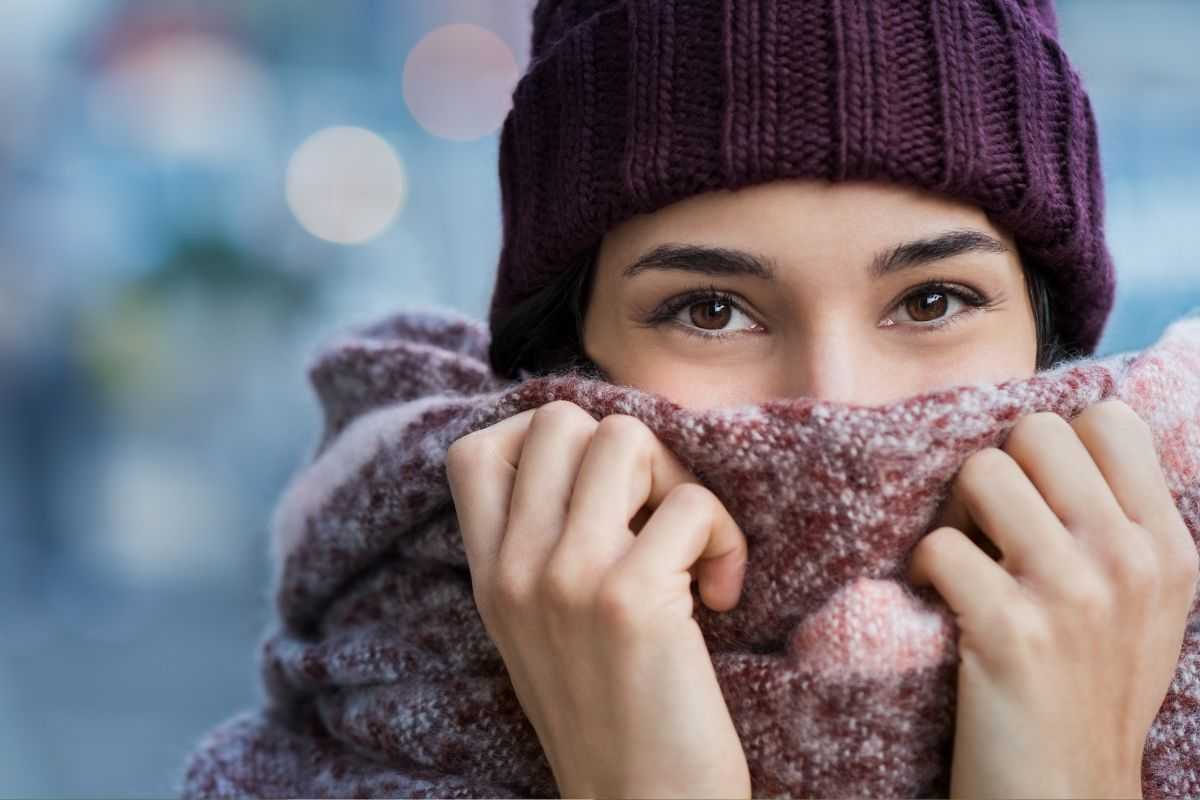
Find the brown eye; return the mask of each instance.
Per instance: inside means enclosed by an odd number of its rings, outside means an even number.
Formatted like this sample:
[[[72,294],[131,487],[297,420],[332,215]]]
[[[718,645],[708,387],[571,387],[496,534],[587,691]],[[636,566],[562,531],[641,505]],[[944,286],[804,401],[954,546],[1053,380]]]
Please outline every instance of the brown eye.
[[[710,299],[691,305],[690,318],[692,323],[701,328],[711,330],[719,330],[727,325],[732,311],[732,306],[718,299]]]
[[[685,334],[710,340],[725,340],[745,334],[765,332],[734,297],[713,289],[705,292],[694,291],[672,298],[663,304],[663,310],[649,319],[649,324],[653,327],[666,324]],[[738,328],[737,319],[740,315],[746,324]]]
[[[946,294],[941,292],[923,292],[911,296],[905,302],[905,308],[915,322],[927,322],[942,317],[946,312],[948,304],[948,298]]]

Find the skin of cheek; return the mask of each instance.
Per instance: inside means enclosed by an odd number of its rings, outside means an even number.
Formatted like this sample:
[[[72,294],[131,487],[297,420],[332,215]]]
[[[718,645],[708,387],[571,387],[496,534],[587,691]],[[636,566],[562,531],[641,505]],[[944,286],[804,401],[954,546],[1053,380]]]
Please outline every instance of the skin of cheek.
[[[647,347],[617,368],[622,383],[662,395],[687,408],[698,409],[731,406],[784,396],[788,393],[779,386],[778,371],[770,362],[778,360],[767,356],[768,361],[752,360],[748,350],[761,359],[762,347],[755,345],[732,346],[737,354],[721,358],[706,358],[699,364],[695,358],[683,359],[666,347],[663,352]]]
[[[961,346],[951,346],[931,358],[918,349],[894,360],[893,372],[900,372],[889,386],[881,386],[875,381],[870,386],[873,403],[882,403],[908,396],[964,384],[995,383],[1032,376],[1036,370],[1036,339],[1032,319],[1028,323],[1030,330],[1025,330],[1025,323],[1014,321],[998,326],[995,332],[985,336],[972,337]],[[1013,334],[1013,328],[1018,328],[1018,335]]]

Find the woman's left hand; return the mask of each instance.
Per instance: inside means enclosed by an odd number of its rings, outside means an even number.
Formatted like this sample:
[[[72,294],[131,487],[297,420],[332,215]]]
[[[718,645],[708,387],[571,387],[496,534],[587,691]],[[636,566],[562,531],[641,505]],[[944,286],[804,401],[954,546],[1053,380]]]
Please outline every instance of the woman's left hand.
[[[1125,402],[1110,400],[1091,406],[1070,423],[1055,413],[1035,413],[1018,420],[1002,449],[992,447],[971,455],[957,475],[940,523],[913,548],[910,575],[915,584],[932,584],[958,617],[960,655],[951,796],[1056,797],[1141,797],[1141,769],[1145,739],[1175,674],[1198,575],[1198,551],[1166,485],[1148,426]],[[971,539],[978,528],[1003,555],[995,562]]]

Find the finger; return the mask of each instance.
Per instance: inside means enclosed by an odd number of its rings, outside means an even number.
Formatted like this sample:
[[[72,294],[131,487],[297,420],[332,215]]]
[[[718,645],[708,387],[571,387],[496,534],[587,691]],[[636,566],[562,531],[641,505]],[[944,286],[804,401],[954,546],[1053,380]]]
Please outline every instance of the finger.
[[[695,482],[695,478],[642,421],[630,415],[612,414],[602,419],[596,429],[578,470],[567,512],[567,522],[558,546],[595,565],[608,567],[633,545],[634,535],[630,528],[630,522],[644,505],[657,506],[672,488],[682,483]]]
[[[618,568],[644,581],[659,579],[664,575],[694,571],[699,580],[701,599],[711,608],[720,612],[736,606],[742,588],[747,556],[747,545],[744,535],[723,504],[710,490],[698,483],[682,483],[671,490],[649,518]]]
[[[1000,561],[1002,566],[1008,565],[1003,560],[1003,554],[972,518],[959,493],[950,491],[935,517],[927,532],[940,527],[952,527],[962,532],[992,560]]]
[[[1009,434],[1003,448],[1017,463],[1032,482],[1056,516],[1069,531],[1078,535],[1111,527],[1113,520],[1124,520],[1123,512],[1105,478],[1073,427],[1067,420],[1055,413],[1041,412],[1022,417]]]
[[[1001,551],[1004,557],[1004,568],[1014,573],[1021,573],[1048,578],[1061,570],[1063,561],[1069,561],[1077,550],[1075,541],[1013,458],[998,448],[986,448],[973,454],[963,465],[953,483],[952,491],[962,503],[970,516]]]
[[[549,402],[536,409],[522,445],[508,512],[508,522],[498,556],[500,561],[529,575],[539,574],[564,528],[569,500],[580,465],[598,424],[591,414],[570,401],[562,400]]]
[[[1170,586],[1172,577],[1181,575],[1189,581],[1196,558],[1196,544],[1173,498],[1160,463],[1152,431],[1130,406],[1118,399],[1091,405],[1074,420],[1073,427],[1115,497],[1123,516],[1133,524],[1111,526],[1095,538],[1096,549],[1105,555],[1106,568],[1126,587],[1138,587],[1148,580]]]
[[[468,434],[451,443],[446,454],[446,472],[470,570],[474,581],[487,578],[496,559],[504,534],[510,497],[517,470],[521,444],[534,412],[530,409]]]
[[[1071,424],[1128,520],[1152,530],[1160,529],[1165,517],[1174,514],[1175,504],[1161,467],[1151,430],[1130,406],[1117,399],[1095,404],[1084,410]]]
[[[950,527],[940,527],[926,535],[915,545],[911,558],[909,572],[910,581],[919,586],[932,585],[957,616],[978,619],[997,602],[1021,589],[1015,578],[999,565],[994,562],[961,531]]]

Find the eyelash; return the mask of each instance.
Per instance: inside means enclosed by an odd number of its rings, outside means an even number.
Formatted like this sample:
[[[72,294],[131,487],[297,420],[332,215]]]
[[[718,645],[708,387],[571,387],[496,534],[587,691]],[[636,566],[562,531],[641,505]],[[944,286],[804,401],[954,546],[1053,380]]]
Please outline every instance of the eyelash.
[[[744,314],[750,315],[732,295],[713,286],[672,297],[654,310],[644,324],[657,327],[663,324],[673,324],[689,335],[704,339],[725,339],[742,334],[742,331],[722,332],[702,332],[697,328],[682,323],[673,318],[682,310],[701,303],[715,301],[729,305]],[[940,331],[958,323],[975,311],[988,309],[996,305],[996,301],[972,290],[938,281],[931,281],[916,286],[899,298],[890,308],[897,308],[913,297],[934,293],[943,294],[957,298],[966,305],[968,309],[932,322],[910,324],[905,327],[916,328],[919,334]]]

